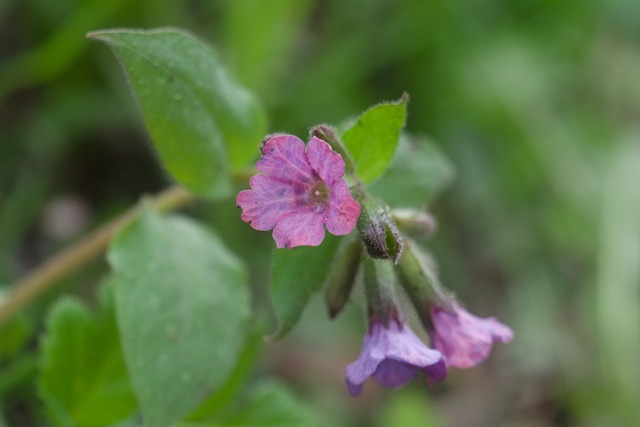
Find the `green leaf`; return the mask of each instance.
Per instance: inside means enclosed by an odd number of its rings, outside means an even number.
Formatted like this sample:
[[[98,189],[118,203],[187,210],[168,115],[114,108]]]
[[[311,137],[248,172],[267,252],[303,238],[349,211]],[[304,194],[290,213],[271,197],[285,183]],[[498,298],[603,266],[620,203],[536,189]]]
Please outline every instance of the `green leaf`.
[[[274,310],[279,320],[278,330],[268,338],[271,340],[276,340],[284,336],[293,328],[300,318],[303,311],[312,296],[320,290],[330,271],[330,267],[341,239],[328,234],[323,243],[316,247],[297,247],[290,249],[276,249],[274,255],[271,276],[271,297]]]
[[[327,424],[321,422],[320,415],[307,406],[301,401],[282,383],[272,380],[268,380],[260,383],[252,390],[246,402],[237,412],[220,423],[214,425],[222,427],[309,427]]]
[[[88,37],[103,41],[111,47],[123,66],[143,114],[147,126],[163,164],[176,180],[200,196],[215,197],[230,193],[231,188],[229,178],[232,169],[241,169],[258,154],[257,147],[265,132],[265,119],[262,111],[251,94],[237,83],[222,67],[215,51],[209,46],[187,33],[176,29],[166,28],[146,31],[134,30],[109,30],[90,33]]]
[[[392,207],[422,208],[450,183],[455,175],[453,167],[445,155],[427,138],[423,136],[410,136],[403,134],[400,138],[399,144],[392,161],[384,175],[369,187],[370,193],[380,198]]]
[[[254,371],[257,360],[262,353],[264,345],[264,341],[263,337],[265,332],[264,323],[260,318],[256,319],[254,314],[251,324],[251,329],[247,335],[246,340],[241,352],[239,353],[236,364],[226,383],[208,397],[194,412],[189,415],[188,420],[197,420],[208,419],[212,415],[225,408],[238,396],[246,384],[250,379],[250,374]]]
[[[17,316],[9,320],[7,324],[3,325],[0,329],[0,361],[9,359],[15,356],[25,347],[33,333],[34,326],[32,320],[23,313],[19,313]]]
[[[372,182],[383,173],[391,160],[398,142],[400,131],[404,126],[406,114],[406,104],[409,99],[406,93],[396,102],[378,104],[362,114],[354,125],[345,131],[342,138],[355,164],[356,173],[364,183]]]
[[[105,297],[97,314],[92,315],[81,301],[73,297],[64,297],[55,304],[48,315],[40,362],[39,391],[53,419],[62,425],[103,425],[113,423],[127,417],[136,408],[136,402],[126,369],[118,336],[118,332],[112,303]]]
[[[246,269],[236,256],[229,252],[219,238],[209,230],[186,218],[175,216],[164,217],[147,208],[136,221],[122,230],[111,245],[108,257],[118,280],[115,289],[116,311],[127,364],[143,415],[149,427],[167,426],[186,415],[226,382],[235,365],[245,340],[249,310],[249,298]]]

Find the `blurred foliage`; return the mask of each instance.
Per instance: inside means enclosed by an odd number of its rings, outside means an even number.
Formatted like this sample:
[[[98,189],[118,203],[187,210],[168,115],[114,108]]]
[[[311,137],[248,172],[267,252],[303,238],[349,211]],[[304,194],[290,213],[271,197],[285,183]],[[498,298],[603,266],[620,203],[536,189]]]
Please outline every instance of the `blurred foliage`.
[[[445,196],[430,203],[439,221],[439,233],[430,246],[439,261],[442,280],[480,315],[498,314],[516,330],[516,340],[497,350],[488,364],[457,374],[431,391],[415,383],[408,394],[392,395],[382,416],[376,408],[387,392],[367,388],[359,400],[348,399],[341,379],[343,366],[356,357],[363,326],[356,315],[329,324],[323,311],[305,313],[297,332],[282,343],[266,348],[268,356],[259,370],[280,375],[316,410],[326,411],[335,425],[371,425],[375,416],[386,426],[390,419],[407,420],[404,425],[503,426],[634,426],[639,424],[640,378],[640,305],[638,176],[640,95],[640,4],[634,0],[501,1],[393,0],[272,0],[180,1],[122,0],[0,0],[0,283],[9,283],[87,230],[137,200],[141,194],[154,192],[168,184],[145,141],[149,140],[120,70],[105,47],[86,39],[84,33],[101,28],[183,26],[213,44],[233,73],[259,96],[270,118],[270,130],[304,135],[311,126],[324,122],[338,124],[382,99],[394,99],[405,90],[411,95],[407,119],[410,132],[429,135],[456,170],[456,178]],[[40,425],[43,411],[34,391],[34,357],[44,317],[42,303],[29,310],[24,324],[10,325],[0,359],[1,408],[7,425]],[[246,258],[259,300],[267,282],[269,240],[246,226],[223,202],[197,205],[191,213],[223,226],[220,234],[236,252]],[[79,271],[64,288],[85,297],[93,295],[104,265]],[[273,399],[289,402],[275,387],[263,389],[247,401],[258,408]],[[417,407],[416,394],[426,401],[424,414]],[[231,425],[247,425],[251,415],[245,415]]]

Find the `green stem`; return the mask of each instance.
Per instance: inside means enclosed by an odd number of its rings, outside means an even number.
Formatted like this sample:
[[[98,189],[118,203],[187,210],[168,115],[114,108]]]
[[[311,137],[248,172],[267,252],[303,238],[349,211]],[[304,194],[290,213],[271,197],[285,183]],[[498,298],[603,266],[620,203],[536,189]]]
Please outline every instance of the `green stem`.
[[[52,287],[61,279],[101,254],[107,247],[111,239],[121,228],[134,220],[139,214],[141,210],[139,206],[134,206],[92,232],[71,246],[63,250],[13,284],[0,308],[0,326],[7,322],[10,318],[43,293]],[[153,206],[160,211],[168,211],[177,209],[194,201],[195,197],[186,190],[180,187],[171,187],[151,199]]]

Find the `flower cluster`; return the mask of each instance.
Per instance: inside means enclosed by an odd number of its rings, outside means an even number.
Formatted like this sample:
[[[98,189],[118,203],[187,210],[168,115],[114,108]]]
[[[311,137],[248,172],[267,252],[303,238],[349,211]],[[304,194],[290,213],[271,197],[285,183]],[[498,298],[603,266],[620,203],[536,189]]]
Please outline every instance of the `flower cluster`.
[[[251,189],[239,192],[236,202],[242,210],[241,219],[257,230],[272,230],[277,248],[320,245],[324,238],[325,228],[334,235],[347,235],[357,226],[366,255],[358,256],[362,246],[350,246],[345,261],[337,264],[346,270],[328,294],[327,303],[331,317],[336,316],[348,298],[358,267],[362,261],[368,309],[369,325],[359,357],[345,369],[349,394],[358,395],[367,379],[373,378],[385,388],[399,388],[413,380],[418,373],[424,373],[430,381],[445,379],[449,367],[469,368],[487,360],[494,342],[509,342],[513,337],[512,329],[493,318],[479,318],[469,313],[448,293],[444,291],[432,270],[433,262],[410,240],[402,236],[393,216],[382,202],[367,198],[361,188],[358,192],[360,204],[354,200],[344,178],[345,164],[341,156],[326,142],[313,135],[307,145],[297,137],[289,135],[275,135],[268,139],[262,149],[262,156],[257,165],[258,174],[249,180]],[[398,280],[410,298],[435,348],[429,348],[418,338],[405,321],[394,292]],[[410,212],[397,221],[401,227],[408,224],[407,230],[418,230],[423,237],[431,234],[436,224],[428,215]],[[351,182],[357,182],[357,177],[350,177]],[[330,142],[340,145],[337,139]],[[346,153],[340,146],[339,152]]]
[[[508,342],[514,337],[511,329],[493,318],[483,319],[469,313],[457,304],[454,313],[449,313],[438,307],[432,307],[432,317],[434,329],[429,331],[435,350],[423,344],[406,323],[398,319],[394,319],[386,327],[374,317],[372,318],[358,359],[346,367],[346,380],[349,392],[354,396],[359,394],[365,381],[372,376],[381,386],[388,388],[400,388],[415,378],[416,374],[422,372],[432,381],[443,380],[447,373],[447,367],[466,368],[474,367],[488,358],[493,342]]]

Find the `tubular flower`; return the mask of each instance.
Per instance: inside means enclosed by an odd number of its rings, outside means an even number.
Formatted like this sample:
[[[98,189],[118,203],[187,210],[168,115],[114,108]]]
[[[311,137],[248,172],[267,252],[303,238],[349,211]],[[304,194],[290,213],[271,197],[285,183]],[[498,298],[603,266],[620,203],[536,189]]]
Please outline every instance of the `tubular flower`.
[[[469,313],[454,302],[453,307],[455,314],[450,313],[436,306],[432,306],[431,313],[434,329],[430,335],[435,348],[443,354],[448,365],[459,368],[467,368],[475,366],[487,359],[491,350],[493,342],[499,341],[505,343],[511,341],[513,337],[512,329],[493,318],[479,318]]]
[[[345,167],[343,159],[325,142],[315,137],[311,138],[306,147],[303,141],[293,135],[276,135],[269,139],[262,149],[263,155],[257,163],[257,170],[262,173],[252,176],[249,182],[251,190],[240,191],[235,202],[242,210],[241,219],[251,225],[253,229],[264,231],[273,229],[273,237],[278,248],[290,248],[298,246],[317,246],[324,240],[325,228],[334,235],[344,235],[349,233],[355,226],[360,213],[360,206],[352,197],[344,179]]]
[[[388,327],[383,324],[373,317],[370,323],[368,332],[365,336],[361,353],[356,361],[346,367],[346,380],[349,392],[352,396],[356,396],[360,393],[364,383],[369,377],[373,377],[381,386],[388,388],[399,388],[413,380],[418,372],[423,372],[432,380],[443,380],[447,373],[447,368],[443,356],[439,351],[428,348],[422,342],[405,323],[395,318],[391,320]]]

